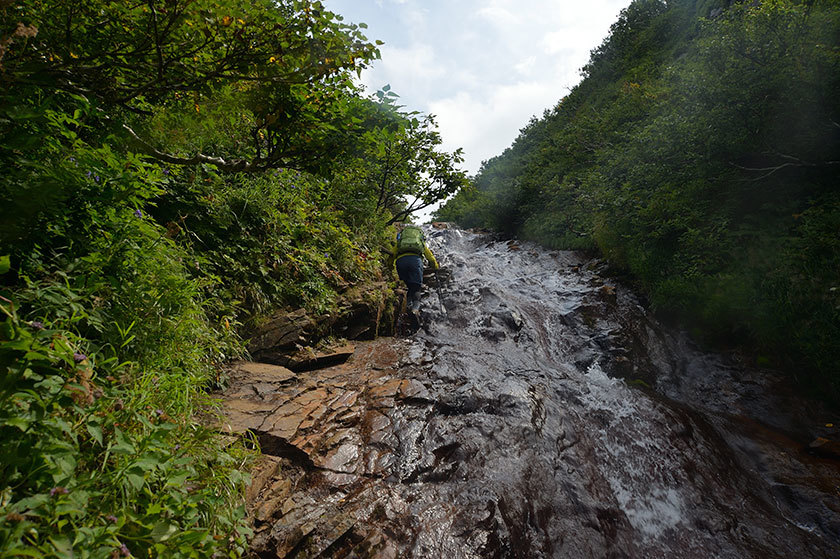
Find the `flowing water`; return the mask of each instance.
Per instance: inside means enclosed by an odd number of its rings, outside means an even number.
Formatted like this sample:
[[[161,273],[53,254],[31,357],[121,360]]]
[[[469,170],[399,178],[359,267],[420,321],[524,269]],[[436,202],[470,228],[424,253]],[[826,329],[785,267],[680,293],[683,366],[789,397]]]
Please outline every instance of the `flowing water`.
[[[452,449],[436,467],[447,480],[428,501],[457,503],[463,521],[445,540],[452,556],[507,554],[525,557],[623,556],[642,557],[738,557],[831,556],[840,541],[837,464],[811,459],[792,444],[780,447],[777,440],[804,429],[793,417],[784,416],[808,410],[790,409],[792,397],[782,402],[770,392],[772,381],[759,372],[728,365],[720,358],[697,351],[686,339],[659,326],[630,292],[597,276],[597,266],[570,252],[548,252],[454,230],[430,231],[431,245],[454,277],[442,293],[446,311],[442,311],[430,293],[425,305],[431,314],[426,329],[415,337],[415,351],[430,354],[429,379],[442,397],[435,415],[411,436],[438,441],[432,444]],[[479,521],[488,527],[485,534],[473,533],[471,546],[457,538],[458,530]],[[629,387],[627,381],[643,381],[652,391]],[[837,486],[825,488],[806,484],[820,480]]]
[[[603,265],[574,252],[551,251],[454,229],[427,230],[429,245],[451,277],[438,290],[428,285],[423,299],[423,327],[410,337],[391,343],[400,360],[395,366],[368,364],[367,387],[357,389],[365,408],[341,421],[348,434],[343,440],[310,453],[314,469],[298,487],[308,490],[311,501],[344,509],[356,527],[321,553],[326,556],[443,557],[448,559],[482,557],[604,557],[761,558],[840,557],[840,461],[808,454],[804,449],[816,435],[832,435],[824,410],[792,395],[778,375],[734,363],[729,358],[699,351],[684,335],[661,326],[630,291],[597,274]],[[350,380],[327,385],[327,392],[346,399]],[[280,519],[270,532],[278,542],[291,524]],[[299,544],[286,556],[308,556]],[[299,435],[291,444],[306,450],[308,444]],[[388,382],[404,383],[389,392]]]

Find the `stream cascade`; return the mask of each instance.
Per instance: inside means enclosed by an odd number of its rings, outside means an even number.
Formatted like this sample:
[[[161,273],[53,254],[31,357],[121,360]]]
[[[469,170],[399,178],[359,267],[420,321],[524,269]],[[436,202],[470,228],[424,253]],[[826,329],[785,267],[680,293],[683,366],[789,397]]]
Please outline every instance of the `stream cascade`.
[[[262,450],[247,497],[255,528],[251,549],[257,557],[504,558],[840,558],[840,460],[809,447],[811,441],[836,439],[829,413],[818,404],[795,395],[781,374],[751,366],[731,356],[701,351],[685,333],[662,325],[631,290],[605,275],[605,263],[576,252],[555,251],[455,228],[426,226],[427,241],[446,273],[438,286],[433,275],[423,294],[421,329],[407,336],[358,342],[347,363],[297,373],[271,363],[243,363],[234,368],[224,402],[229,431],[255,433]]]

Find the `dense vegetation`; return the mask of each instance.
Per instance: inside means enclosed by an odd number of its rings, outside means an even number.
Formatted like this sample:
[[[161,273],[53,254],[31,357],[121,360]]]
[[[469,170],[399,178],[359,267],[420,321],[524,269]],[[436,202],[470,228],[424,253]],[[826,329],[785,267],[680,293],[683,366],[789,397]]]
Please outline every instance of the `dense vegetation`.
[[[221,382],[219,364],[243,352],[238,326],[280,306],[328,309],[342,289],[381,275],[380,248],[390,223],[455,191],[465,183],[458,152],[444,153],[432,119],[400,110],[387,87],[368,98],[353,85],[352,77],[379,55],[358,27],[309,0],[1,1],[0,13],[0,368],[0,555],[4,557],[237,556],[243,551],[247,530],[240,499],[248,453],[240,442],[225,441],[216,431],[207,389]]]
[[[809,387],[840,402],[840,192],[837,181],[840,164],[840,5],[828,0],[767,0],[739,3],[704,0],[635,0],[621,15],[603,44],[592,52],[580,84],[542,117],[531,121],[508,150],[483,164],[472,188],[462,190],[438,213],[439,218],[505,231],[558,248],[597,248],[615,265],[632,273],[660,311],[694,326],[697,333],[717,342],[746,344],[759,349],[760,361],[785,366]]]

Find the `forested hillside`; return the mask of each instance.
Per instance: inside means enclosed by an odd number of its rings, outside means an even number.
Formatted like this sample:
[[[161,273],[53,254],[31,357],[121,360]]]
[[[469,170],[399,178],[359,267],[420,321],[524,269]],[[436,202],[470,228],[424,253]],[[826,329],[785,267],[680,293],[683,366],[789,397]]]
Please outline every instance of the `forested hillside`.
[[[744,344],[755,349],[759,363],[784,367],[812,390],[840,402],[840,189],[840,6],[834,1],[764,0],[744,3],[712,0],[635,0],[623,13],[582,71],[584,80],[554,107],[526,125],[510,149],[483,164],[472,188],[463,189],[439,211],[438,218],[504,231],[557,248],[596,248],[616,266],[629,272],[643,288],[657,309],[693,327],[697,334],[717,343]]]
[[[380,54],[359,28],[309,0],[172,0],[151,2],[2,0],[0,4],[0,359],[0,552],[3,557],[234,557],[243,551],[247,529],[240,500],[248,451],[216,433],[206,390],[219,382],[219,364],[243,352],[240,326],[280,307],[328,310],[341,290],[381,276],[380,245],[391,223],[465,185],[459,153],[445,153],[432,118],[402,111],[388,87],[368,97],[351,79]]]

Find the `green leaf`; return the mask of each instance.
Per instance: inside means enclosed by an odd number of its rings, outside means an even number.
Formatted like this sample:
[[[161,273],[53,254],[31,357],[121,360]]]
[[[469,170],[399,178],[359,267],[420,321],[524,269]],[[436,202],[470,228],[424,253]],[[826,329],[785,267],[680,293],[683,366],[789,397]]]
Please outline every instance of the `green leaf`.
[[[10,269],[10,255],[5,255],[0,257],[0,275],[7,273]]]
[[[157,467],[161,464],[161,460],[158,458],[153,456],[149,456],[136,461],[134,465],[144,471],[148,471],[152,470]]]
[[[43,558],[44,554],[42,550],[27,548],[16,548],[10,551],[14,553],[9,555],[9,557],[30,557]]]
[[[60,536],[50,537],[49,540],[53,546],[55,553],[58,557],[72,559],[74,555],[71,541],[68,537]]]
[[[83,490],[75,489],[68,495],[69,499],[75,503],[80,509],[84,510],[88,505],[90,498],[89,492]]]
[[[16,427],[22,431],[26,431],[30,424],[30,422],[24,417],[16,416],[18,417],[11,417],[0,422],[0,424],[9,426]]]
[[[182,473],[169,478],[166,482],[166,486],[169,487],[182,488],[187,480],[190,476],[190,473]]]
[[[40,493],[29,497],[22,499],[13,505],[13,511],[21,513],[25,512],[29,515],[35,515],[34,510],[42,506],[50,500],[50,496],[46,493]]]
[[[98,421],[89,421],[86,426],[88,432],[101,446],[103,443],[103,433],[102,428]]]
[[[136,453],[135,447],[128,441],[123,433],[119,428],[115,428],[114,432],[116,443],[111,446],[111,451],[113,454],[124,455],[131,455]]]
[[[135,472],[126,472],[125,477],[129,484],[136,490],[140,490],[144,486],[145,482],[144,476]]]
[[[8,317],[4,322],[0,323],[0,339],[7,341],[13,341],[16,337],[16,330],[12,318]],[[3,344],[7,347],[9,347],[9,344]]]
[[[53,472],[53,477],[58,484],[73,476],[77,465],[75,455],[65,451],[66,452],[53,457],[53,461],[58,470]]]
[[[162,542],[167,540],[179,530],[176,526],[164,521],[156,524],[151,533],[152,539],[157,542]]]
[[[83,515],[87,508],[90,496],[87,492],[75,489],[77,490],[71,490],[67,496],[62,498],[55,508],[56,514],[63,515]]]

